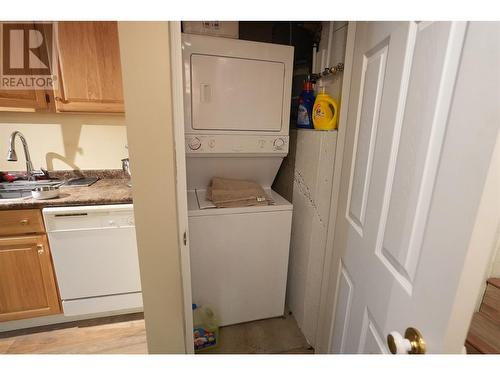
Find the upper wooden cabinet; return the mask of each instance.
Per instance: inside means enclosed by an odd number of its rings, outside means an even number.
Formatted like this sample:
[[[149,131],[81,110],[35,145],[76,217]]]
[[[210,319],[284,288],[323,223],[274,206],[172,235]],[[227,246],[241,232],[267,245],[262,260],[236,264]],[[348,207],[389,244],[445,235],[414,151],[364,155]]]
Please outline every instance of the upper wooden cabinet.
[[[57,37],[59,56],[59,69],[60,74],[59,89],[55,94],[56,110],[63,112],[124,112],[121,69],[117,22],[58,22]]]
[[[58,81],[57,90],[0,90],[0,111],[56,112],[79,112],[124,113],[120,57],[117,22],[59,22],[53,29],[57,46],[57,59],[56,74]],[[36,24],[31,26],[43,33],[48,46],[53,44],[47,25]],[[43,48],[38,52],[48,54],[48,50]]]
[[[26,112],[45,111],[49,111],[50,95],[42,90],[0,90],[0,111],[21,111]]]
[[[2,88],[0,91],[0,111],[21,111],[25,112],[48,111],[51,109],[50,101],[51,103],[51,94],[43,90],[35,90],[31,89],[23,90],[7,90]],[[38,30],[43,33],[45,32],[39,24],[25,23],[26,28],[33,28]],[[0,27],[3,28],[4,22],[0,22]],[[41,53],[48,53],[43,49]]]

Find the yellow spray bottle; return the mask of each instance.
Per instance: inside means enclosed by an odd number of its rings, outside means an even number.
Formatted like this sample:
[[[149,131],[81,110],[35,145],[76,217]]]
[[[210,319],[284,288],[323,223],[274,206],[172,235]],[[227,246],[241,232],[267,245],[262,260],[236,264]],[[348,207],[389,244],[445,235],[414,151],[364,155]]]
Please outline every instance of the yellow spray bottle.
[[[312,117],[314,128],[317,130],[333,130],[337,128],[337,124],[338,114],[339,107],[337,101],[332,98],[325,92],[325,88],[323,86],[317,96],[313,106]]]

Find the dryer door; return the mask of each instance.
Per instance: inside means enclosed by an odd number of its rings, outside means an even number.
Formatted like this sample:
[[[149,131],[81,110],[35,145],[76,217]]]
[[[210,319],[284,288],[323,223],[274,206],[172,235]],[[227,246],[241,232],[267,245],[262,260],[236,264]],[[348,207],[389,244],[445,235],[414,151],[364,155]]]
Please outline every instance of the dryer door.
[[[191,114],[192,128],[197,130],[270,131],[280,131],[282,127],[285,64],[279,62],[197,54],[192,54],[191,59]]]

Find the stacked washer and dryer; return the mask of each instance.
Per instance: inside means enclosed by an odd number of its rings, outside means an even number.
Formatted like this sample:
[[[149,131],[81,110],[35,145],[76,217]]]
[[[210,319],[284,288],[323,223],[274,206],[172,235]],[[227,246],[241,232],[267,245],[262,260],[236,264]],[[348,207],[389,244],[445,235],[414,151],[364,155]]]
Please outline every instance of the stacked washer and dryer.
[[[293,47],[280,45],[206,36],[183,34],[182,45],[183,54],[184,104],[190,252],[193,303],[211,305],[219,317],[221,326],[283,315],[284,311],[292,215],[292,204],[272,190],[271,186],[289,146],[289,124],[293,62]],[[274,201],[275,205],[229,208],[216,208],[206,197],[206,190],[213,177],[249,180],[259,183]]]

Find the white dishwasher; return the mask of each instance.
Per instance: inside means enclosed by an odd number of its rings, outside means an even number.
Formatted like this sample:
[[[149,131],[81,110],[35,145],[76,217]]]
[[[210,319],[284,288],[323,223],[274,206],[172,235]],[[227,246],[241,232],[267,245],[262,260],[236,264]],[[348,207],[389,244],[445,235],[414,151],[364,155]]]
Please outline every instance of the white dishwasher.
[[[117,205],[104,205],[43,208],[43,215],[51,249],[57,281],[62,301],[64,315],[69,316],[90,314],[142,308],[142,298],[134,220],[132,204],[121,204]]]

